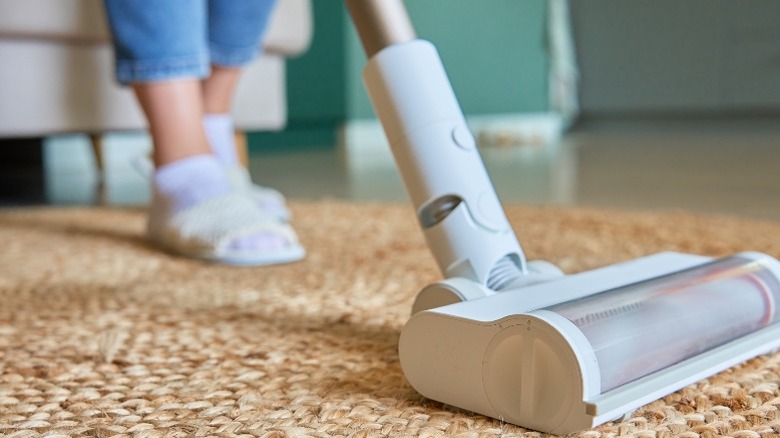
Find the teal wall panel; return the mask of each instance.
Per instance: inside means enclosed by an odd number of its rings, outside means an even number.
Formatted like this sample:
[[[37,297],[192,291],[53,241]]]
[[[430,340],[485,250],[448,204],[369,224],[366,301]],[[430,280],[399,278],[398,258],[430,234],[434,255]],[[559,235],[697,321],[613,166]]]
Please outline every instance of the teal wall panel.
[[[288,125],[282,132],[256,132],[248,134],[248,143],[250,150],[275,150],[293,147],[330,146],[335,145],[337,130],[347,118],[347,63],[344,42],[349,23],[342,2],[330,0],[313,0],[314,30],[310,48],[301,56],[288,60],[286,67],[288,110]]]
[[[346,116],[346,72],[347,64],[344,46],[345,35],[350,24],[340,1],[326,0],[313,0],[314,24],[314,32],[311,46],[305,54],[287,62],[287,91],[290,122],[298,122],[328,119],[343,121]]]
[[[471,0],[406,0],[407,7],[419,37],[429,40],[436,45],[465,114],[488,114],[547,110],[547,76],[548,66],[545,46],[546,0],[487,0],[478,2]],[[365,118],[374,116],[360,78],[366,60],[355,32],[351,25],[347,34],[348,114],[349,118]]]
[[[432,41],[437,46],[461,105],[467,115],[545,111],[547,107],[547,60],[545,49],[546,0],[405,0],[419,37]],[[314,22],[314,35],[311,48],[303,55],[287,63],[288,128],[280,133],[259,133],[250,135],[250,146],[290,146],[303,142],[334,143],[337,128],[348,120],[373,118],[374,114],[363,87],[361,76],[365,63],[365,57],[343,3],[335,0],[313,0]]]

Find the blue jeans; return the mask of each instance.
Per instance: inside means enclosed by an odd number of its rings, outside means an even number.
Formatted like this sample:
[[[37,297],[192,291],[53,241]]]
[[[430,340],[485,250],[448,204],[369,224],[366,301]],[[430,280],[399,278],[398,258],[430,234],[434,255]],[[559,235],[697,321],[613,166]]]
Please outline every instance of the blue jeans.
[[[257,56],[261,49],[262,38],[276,0],[104,0],[109,24],[113,37],[117,80],[122,83],[160,81],[178,78],[202,78],[208,75],[212,64],[227,67],[241,67]]]

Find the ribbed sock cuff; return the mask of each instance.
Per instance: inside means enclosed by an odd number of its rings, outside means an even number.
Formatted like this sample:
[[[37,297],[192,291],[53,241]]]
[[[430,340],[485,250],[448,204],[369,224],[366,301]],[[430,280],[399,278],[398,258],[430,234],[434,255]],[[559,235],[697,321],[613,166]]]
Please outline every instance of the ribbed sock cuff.
[[[231,167],[238,164],[238,160],[234,135],[234,126],[232,118],[229,114],[207,114],[203,120],[204,127],[209,143],[214,154],[221,163],[226,166]]]

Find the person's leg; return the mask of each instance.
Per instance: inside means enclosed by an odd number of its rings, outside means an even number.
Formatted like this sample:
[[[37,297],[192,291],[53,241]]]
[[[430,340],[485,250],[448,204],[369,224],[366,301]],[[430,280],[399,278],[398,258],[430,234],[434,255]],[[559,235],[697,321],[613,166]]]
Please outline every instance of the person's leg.
[[[148,121],[154,147],[153,158],[157,168],[191,156],[212,154],[201,120],[204,114],[203,101],[199,79],[192,79],[181,79],[159,82],[136,82],[132,84],[137,98]]]
[[[208,44],[213,73],[203,81],[204,104],[206,115],[205,124],[208,135],[217,156],[225,161],[226,166],[234,166],[238,164],[236,155],[232,120],[230,114],[234,94],[241,72],[241,68],[251,61],[261,53],[263,37],[276,1],[272,0],[232,0],[228,2],[221,0],[207,0],[208,16]]]
[[[177,213],[199,203],[231,193],[231,187],[221,167],[213,156],[201,121],[204,113],[202,93],[199,78],[178,78],[156,82],[133,82],[132,87],[147,119],[153,146],[153,160],[157,170],[152,177],[156,196],[165,199],[170,206],[172,213]]]
[[[158,167],[189,156],[208,154],[209,148],[205,133],[200,125],[204,112],[202,93],[198,82],[209,73],[209,58],[207,38],[207,6],[205,0],[168,0],[161,2],[154,0],[105,0],[105,7],[114,43],[117,80],[122,83],[132,85],[147,119],[154,146],[154,161]]]
[[[208,44],[213,73],[203,80],[204,106],[206,114],[204,122],[211,145],[216,155],[229,167],[237,166],[238,162],[235,150],[234,131],[230,112],[235,91],[241,72],[241,68],[261,53],[263,37],[276,2],[275,0],[232,0],[228,2],[221,0],[207,0],[208,19]]]
[[[201,82],[203,93],[203,102],[205,114],[217,115],[222,114],[229,115],[232,107],[234,94],[243,70],[238,67],[221,66],[216,64],[212,64],[211,69],[211,74]]]
[[[240,165],[236,150],[235,129],[230,113],[236,88],[242,72],[241,68],[262,53],[262,42],[269,21],[277,0],[233,0],[229,3],[222,0],[208,0],[208,30],[209,50],[212,64],[211,74],[202,81],[205,116],[203,122],[210,145],[215,155],[224,165],[234,187],[252,196],[264,210],[284,220],[290,219],[290,211],[286,208],[284,198],[278,191],[253,184],[247,170]]]
[[[201,80],[209,71],[209,57],[206,36],[206,3],[189,0],[132,0],[105,0],[106,8],[114,40],[118,81],[132,85],[148,121],[154,147],[155,172],[153,178],[154,197],[150,208],[149,233],[154,242],[188,255],[238,263],[270,263],[300,258],[302,251],[291,229],[257,208],[249,198],[237,195],[225,172],[224,168],[211,151],[203,124],[205,112]]]
[[[229,168],[239,165],[234,136],[234,126],[230,113],[234,95],[242,70],[235,67],[224,67],[212,64],[211,74],[202,81],[204,116],[203,123],[212,151],[223,164]]]

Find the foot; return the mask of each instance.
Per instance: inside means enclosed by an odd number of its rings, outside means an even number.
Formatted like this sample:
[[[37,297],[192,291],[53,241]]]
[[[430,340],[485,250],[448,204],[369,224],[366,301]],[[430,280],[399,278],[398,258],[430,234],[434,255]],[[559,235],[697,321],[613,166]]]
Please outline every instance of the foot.
[[[223,167],[211,155],[192,157],[164,166],[156,171],[154,179],[154,195],[149,214],[148,233],[152,242],[166,250],[180,255],[230,264],[251,265],[263,265],[290,262],[303,258],[305,253],[291,227],[257,206],[256,202],[245,194],[234,189],[223,171]]]
[[[259,207],[282,220],[288,221],[291,215],[286,206],[285,200],[281,193],[273,189],[254,184],[247,170],[239,163],[235,138],[235,127],[230,114],[207,114],[203,120],[204,129],[210,146],[216,158],[224,167],[234,189],[245,193],[256,201]]]
[[[239,192],[244,193],[255,201],[261,209],[283,221],[289,221],[292,215],[286,204],[286,200],[282,194],[274,189],[258,185],[253,183],[250,175],[246,169],[239,165],[226,169],[228,178],[232,187]]]

